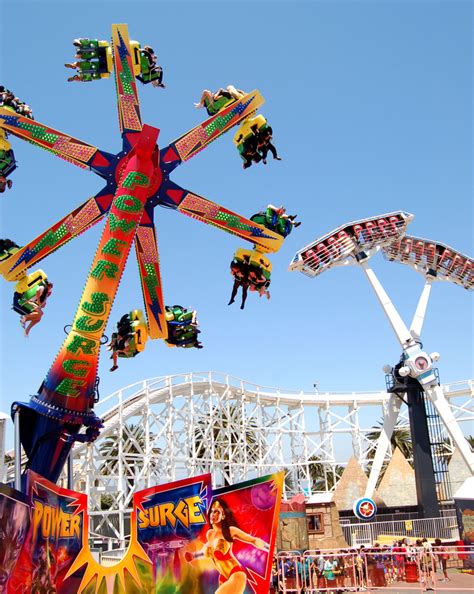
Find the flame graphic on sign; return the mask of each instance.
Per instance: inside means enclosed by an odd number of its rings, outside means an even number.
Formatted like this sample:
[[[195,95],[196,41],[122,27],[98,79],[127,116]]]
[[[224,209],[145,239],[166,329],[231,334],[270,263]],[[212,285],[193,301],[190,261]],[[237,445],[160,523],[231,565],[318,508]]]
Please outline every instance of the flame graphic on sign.
[[[84,523],[82,548],[68,572],[66,578],[71,576],[85,565],[84,575],[76,594],[81,594],[87,590],[87,594],[100,594],[126,593],[126,583],[127,573],[139,587],[141,583],[138,564],[151,566],[150,560],[141,545],[137,542],[136,533],[133,528],[129,546],[123,558],[114,565],[106,567],[99,564],[93,557],[89,548],[88,539],[88,518]],[[135,512],[131,513],[131,527],[136,526]]]

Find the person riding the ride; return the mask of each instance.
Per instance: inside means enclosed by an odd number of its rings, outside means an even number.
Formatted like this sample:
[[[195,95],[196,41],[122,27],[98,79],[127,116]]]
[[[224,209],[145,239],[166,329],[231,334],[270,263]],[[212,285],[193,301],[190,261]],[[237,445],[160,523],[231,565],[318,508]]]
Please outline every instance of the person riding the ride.
[[[244,309],[247,296],[248,290],[258,292],[260,296],[266,295],[268,300],[270,297],[268,290],[270,283],[272,265],[265,255],[256,250],[238,249],[235,253],[230,265],[231,273],[234,278],[234,282],[230,300],[228,305],[234,303],[239,287],[242,288],[242,296],[241,309]]]
[[[43,308],[45,307],[47,299],[52,292],[53,284],[49,282],[45,274],[42,270],[38,270],[28,275],[26,275],[16,283],[12,308],[21,315],[20,322],[25,332],[25,337],[28,337],[29,333],[33,327],[41,321],[43,314]]]
[[[243,140],[243,141],[239,147],[239,152],[242,159],[244,160],[243,167],[245,169],[249,168],[253,163],[259,163],[262,159],[262,158],[258,150],[258,142],[256,136],[251,136]]]
[[[266,158],[269,150],[272,154],[274,160],[281,160],[281,157],[278,156],[275,146],[271,143],[273,132],[272,128],[268,124],[260,128],[256,126],[252,127],[252,131],[253,131],[257,139],[258,151],[262,159],[262,161],[265,165],[267,163]]]
[[[98,59],[99,53],[99,40],[93,39],[81,38],[73,40],[73,44],[76,48],[76,58],[84,60]]]
[[[249,275],[249,290],[252,291],[258,292],[260,297],[265,296],[270,300],[270,294],[268,290],[270,283],[270,272],[265,271],[264,269],[257,266],[251,265]]]
[[[100,79],[101,75],[99,67],[99,62],[90,60],[81,60],[71,63],[65,63],[65,68],[75,69],[79,72],[77,74],[67,79],[69,83],[73,81],[89,82],[96,79]]]
[[[14,153],[8,140],[7,139],[7,134],[4,130],[0,128],[0,193],[4,193],[7,188],[9,189],[13,186],[12,181],[6,178],[16,169],[16,163]]]
[[[2,175],[0,175],[0,193],[4,193],[7,188],[10,189],[12,188],[13,182]]]
[[[113,65],[111,48],[109,42],[95,39],[79,38],[72,41],[76,49],[75,62],[65,64],[65,67],[77,70],[75,75],[68,78],[68,82],[76,81],[79,82],[90,82],[102,78],[106,78],[110,75]]]
[[[6,260],[9,257],[14,254],[21,249],[16,243],[9,239],[0,239],[0,261]]]
[[[252,118],[248,118],[243,121],[235,135],[233,141],[237,148],[241,157],[244,161],[243,168],[246,169],[252,165],[252,162],[258,163],[262,160],[265,165],[268,151],[272,152],[274,159],[281,160],[277,153],[276,149],[271,142],[273,131],[263,115],[259,115]]]
[[[141,310],[134,310],[131,312],[123,315],[117,324],[117,331],[112,334],[111,340],[107,347],[108,350],[112,350],[111,358],[113,361],[113,365],[110,371],[115,371],[118,367],[118,358],[130,358],[134,357],[139,353],[144,350],[146,342],[148,338],[145,322]]]
[[[157,64],[157,58],[152,47],[146,44],[140,51],[140,73],[136,78],[144,84],[150,83],[151,81],[152,86],[165,88],[165,84],[163,84],[163,70],[161,66]]]
[[[288,215],[283,205],[279,207],[269,204],[264,211],[252,215],[251,220],[285,237],[291,233],[293,227],[297,227],[301,225],[301,222],[295,222],[297,215]]]
[[[8,89],[1,85],[0,86],[0,106],[11,110],[29,119],[34,119],[33,114],[31,107],[14,95],[14,93]]]
[[[221,88],[213,93],[207,89],[203,91],[199,103],[193,104],[197,108],[205,107],[209,116],[213,116],[223,109],[231,103],[240,99],[248,93],[240,89],[236,89],[234,85],[229,85],[225,88]]]
[[[197,312],[194,310],[189,310],[179,305],[165,306],[165,315],[168,327],[168,336],[165,341],[169,346],[173,346],[185,348],[203,348],[197,337],[200,331],[197,327],[198,323],[196,318]]]

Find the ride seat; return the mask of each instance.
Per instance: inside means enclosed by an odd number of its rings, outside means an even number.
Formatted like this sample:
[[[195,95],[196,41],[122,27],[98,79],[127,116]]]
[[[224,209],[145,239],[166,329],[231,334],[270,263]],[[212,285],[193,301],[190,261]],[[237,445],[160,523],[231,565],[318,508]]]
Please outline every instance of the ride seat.
[[[26,302],[32,299],[36,294],[38,287],[45,285],[45,281],[47,281],[47,277],[43,270],[39,269],[28,275],[23,276],[16,284],[14,290],[14,295],[12,309],[16,312],[22,315],[27,311],[33,311],[33,307],[29,306]]]
[[[145,348],[146,341],[148,340],[148,334],[147,325],[142,310],[138,309],[130,311],[130,319],[132,323],[132,327],[134,331],[134,337],[135,347],[137,352],[142,352]]]
[[[0,128],[0,151],[9,152],[11,149],[11,145],[7,139],[7,135],[6,131],[2,128]],[[1,106],[4,107],[6,106]]]
[[[13,150],[5,151],[0,151],[0,172],[4,177],[8,177],[17,167],[17,164]]]
[[[265,129],[265,127],[268,127],[267,121],[263,115],[259,115],[252,118],[245,119],[238,129],[234,136],[233,141],[237,148],[242,147],[246,140],[254,134],[252,128],[256,126],[259,131]]]
[[[12,247],[0,254],[0,262],[1,262],[8,259],[11,256],[18,252],[21,248],[17,247]]]
[[[272,264],[268,258],[262,253],[256,250],[250,250],[243,248],[238,248],[234,254],[234,259],[239,262],[247,262],[250,264],[262,269],[264,273],[266,272],[271,273],[272,268]]]

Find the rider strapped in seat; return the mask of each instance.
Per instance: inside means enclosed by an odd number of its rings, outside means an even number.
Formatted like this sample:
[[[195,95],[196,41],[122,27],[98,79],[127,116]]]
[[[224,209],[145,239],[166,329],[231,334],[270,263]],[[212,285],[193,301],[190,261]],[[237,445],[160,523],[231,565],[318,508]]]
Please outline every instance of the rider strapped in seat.
[[[8,140],[8,136],[6,131],[0,128],[0,193],[4,193],[7,188],[10,189],[12,186],[12,181],[8,177],[17,167],[14,153]]]
[[[29,335],[30,329],[41,321],[43,314],[43,308],[45,307],[47,299],[52,292],[53,284],[49,282],[45,273],[41,269],[34,272],[21,278],[16,284],[13,299],[12,309],[21,316],[20,322],[25,331],[25,338]]]
[[[267,121],[261,114],[253,118],[248,118],[243,122],[234,136],[233,140],[238,150],[241,157],[244,161],[243,166],[244,169],[249,168],[253,162],[257,163],[261,161],[266,165],[266,159],[269,150],[272,154],[274,159],[281,160],[277,153],[275,146],[271,142],[273,132],[272,128],[268,125]]]
[[[152,86],[166,88],[162,81],[163,79],[163,70],[161,66],[157,64],[157,58],[152,47],[146,44],[142,49],[139,50],[139,57],[140,73],[135,77],[145,85],[151,82]]]
[[[199,103],[194,104],[196,108],[205,107],[209,116],[213,116],[233,102],[238,100],[245,96],[246,92],[231,85],[229,85],[225,88],[220,88],[214,93],[208,90],[203,90]]]
[[[73,40],[73,43],[76,48],[76,62],[70,63],[66,63],[65,67],[78,70],[77,74],[67,79],[69,82],[75,81],[80,82],[89,82],[97,79],[109,77],[113,67],[112,54],[109,42],[100,40],[83,38]]]
[[[87,82],[98,79],[109,77],[113,69],[113,58],[112,49],[107,41],[83,38],[73,40],[76,49],[75,62],[65,64],[65,67],[77,70],[76,74],[68,79],[68,81]],[[157,60],[153,50],[149,45],[141,49],[139,42],[131,40],[130,43],[133,71],[134,76],[144,84],[150,83],[154,86],[165,87],[162,82],[163,72],[161,66],[157,65]]]
[[[252,221],[285,237],[290,234],[293,227],[297,227],[301,225],[301,222],[295,222],[297,215],[288,215],[283,205],[279,207],[269,204],[264,212],[262,211],[250,217]]]
[[[230,265],[231,273],[234,278],[234,282],[230,300],[228,305],[234,303],[239,288],[242,288],[242,300],[240,309],[244,309],[247,296],[248,290],[258,292],[260,297],[264,295],[270,300],[270,294],[268,290],[270,283],[272,264],[263,254],[255,250],[238,249],[234,255]]]
[[[21,249],[16,243],[9,239],[0,239],[0,261],[5,260],[17,252]]]
[[[168,328],[168,338],[164,341],[170,346],[174,346],[184,348],[204,348],[197,337],[201,330],[197,329],[198,324],[195,310],[189,310],[179,305],[165,306],[165,317]]]
[[[146,325],[142,310],[134,310],[127,314],[123,315],[117,324],[117,331],[112,334],[111,340],[106,349],[112,350],[113,367],[109,371],[114,371],[118,368],[117,361],[118,357],[123,358],[132,358],[144,350],[148,335]]]
[[[0,84],[0,106],[11,110],[15,112],[20,115],[30,119],[34,119],[33,114],[31,107],[14,95],[14,93]]]

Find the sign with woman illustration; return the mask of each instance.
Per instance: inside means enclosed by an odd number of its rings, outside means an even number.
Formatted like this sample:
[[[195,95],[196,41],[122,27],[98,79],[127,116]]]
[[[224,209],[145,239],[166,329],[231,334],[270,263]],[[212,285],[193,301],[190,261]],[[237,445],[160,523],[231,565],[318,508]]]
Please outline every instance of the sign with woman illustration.
[[[123,556],[113,565],[99,563],[89,549],[89,526],[87,510],[87,496],[58,486],[30,470],[28,476],[28,497],[0,483],[0,582],[0,592],[21,592],[24,585],[31,592],[56,592],[60,594],[147,594],[151,592],[159,594],[268,594],[283,482],[282,472],[216,490],[212,490],[211,475],[207,474],[149,488],[135,493],[130,521],[130,540]]]
[[[210,474],[156,487],[135,494],[134,504],[137,522],[137,540],[150,559],[154,580],[164,588],[174,585],[177,592],[203,594],[263,594],[268,592],[283,480],[283,475],[279,473],[212,491],[210,484]]]

